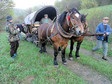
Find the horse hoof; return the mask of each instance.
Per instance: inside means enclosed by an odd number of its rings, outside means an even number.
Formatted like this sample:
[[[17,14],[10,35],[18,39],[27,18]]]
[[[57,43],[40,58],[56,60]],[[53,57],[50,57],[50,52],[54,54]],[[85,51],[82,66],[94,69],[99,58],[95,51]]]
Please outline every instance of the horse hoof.
[[[77,57],[78,61],[80,58],[81,57]]]
[[[67,62],[63,62],[64,65],[67,65]]]
[[[41,53],[42,53],[42,50],[38,51]]]
[[[47,53],[47,51],[44,51],[44,53]]]
[[[55,68],[59,68],[59,65],[55,65]]]
[[[69,60],[72,61],[73,61],[73,57],[70,57]]]

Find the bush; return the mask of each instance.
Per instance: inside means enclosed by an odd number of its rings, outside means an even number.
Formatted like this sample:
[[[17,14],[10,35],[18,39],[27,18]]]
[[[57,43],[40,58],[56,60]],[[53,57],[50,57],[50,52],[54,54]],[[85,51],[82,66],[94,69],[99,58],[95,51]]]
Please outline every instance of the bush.
[[[0,31],[3,31],[4,29],[4,28],[6,21],[6,16],[11,15],[13,16],[13,9],[14,5],[12,0],[1,0],[0,3]]]
[[[98,5],[96,1],[97,0],[81,0],[81,9],[88,9],[91,8],[99,6]]]

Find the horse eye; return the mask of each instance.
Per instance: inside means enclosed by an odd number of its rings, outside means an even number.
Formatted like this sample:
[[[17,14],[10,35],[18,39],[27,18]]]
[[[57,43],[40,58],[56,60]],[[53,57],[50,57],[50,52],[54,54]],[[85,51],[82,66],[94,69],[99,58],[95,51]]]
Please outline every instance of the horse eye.
[[[74,17],[71,18],[74,19]]]

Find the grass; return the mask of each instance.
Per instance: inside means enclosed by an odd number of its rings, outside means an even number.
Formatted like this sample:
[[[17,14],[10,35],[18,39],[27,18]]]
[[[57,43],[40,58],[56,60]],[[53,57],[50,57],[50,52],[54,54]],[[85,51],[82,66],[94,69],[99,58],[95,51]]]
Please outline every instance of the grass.
[[[81,58],[80,60],[76,60],[75,57],[75,51],[73,51],[73,55],[75,62],[77,62],[85,66],[87,66],[93,69],[94,70],[95,70],[101,74],[102,74],[109,78],[109,81],[110,79],[112,83],[112,64],[110,64],[106,61],[100,60],[98,60],[90,56],[80,54]],[[66,52],[66,54],[69,55],[70,48],[69,50],[67,47]]]
[[[26,84],[88,84],[84,80],[76,75],[72,72],[66,68],[60,63],[59,62],[60,67],[59,68],[55,68],[53,64],[53,58],[47,54],[40,54],[38,51],[40,50],[36,46],[31,43],[24,41],[20,41],[20,46],[18,50],[18,55],[14,60],[10,58],[9,51],[10,51],[9,47],[10,48],[9,42],[7,41],[7,37],[6,33],[1,33],[0,36],[0,84],[17,84],[21,83]]]
[[[102,11],[105,16],[109,16],[107,15],[111,14],[112,10],[112,5],[105,5],[107,6],[102,6],[94,8],[86,9],[80,10],[80,12],[85,14],[88,13],[89,14],[87,18],[88,19],[90,19],[93,15],[91,14],[98,11]],[[100,14],[99,14],[95,17],[100,17]]]

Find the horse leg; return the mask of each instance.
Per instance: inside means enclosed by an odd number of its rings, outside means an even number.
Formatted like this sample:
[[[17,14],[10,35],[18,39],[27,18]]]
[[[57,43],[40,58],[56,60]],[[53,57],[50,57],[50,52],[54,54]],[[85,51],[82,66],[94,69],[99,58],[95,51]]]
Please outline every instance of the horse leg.
[[[77,42],[76,53],[75,55],[77,59],[80,59],[79,52],[80,46],[82,42]]]
[[[62,62],[65,66],[67,63],[65,57],[65,52],[67,45],[66,43],[63,48],[62,46]]]
[[[38,52],[42,53],[43,51],[43,47],[41,43],[40,46],[40,51]]]
[[[59,47],[58,46],[54,44],[54,64],[57,68],[58,66],[57,57],[58,53],[58,49]]]
[[[46,48],[46,43],[43,43],[43,52],[47,53]]]
[[[70,48],[69,59],[72,60],[73,60],[72,54],[74,43],[72,39],[71,38]]]
[[[60,48],[59,46],[58,51],[61,51],[61,47]]]

